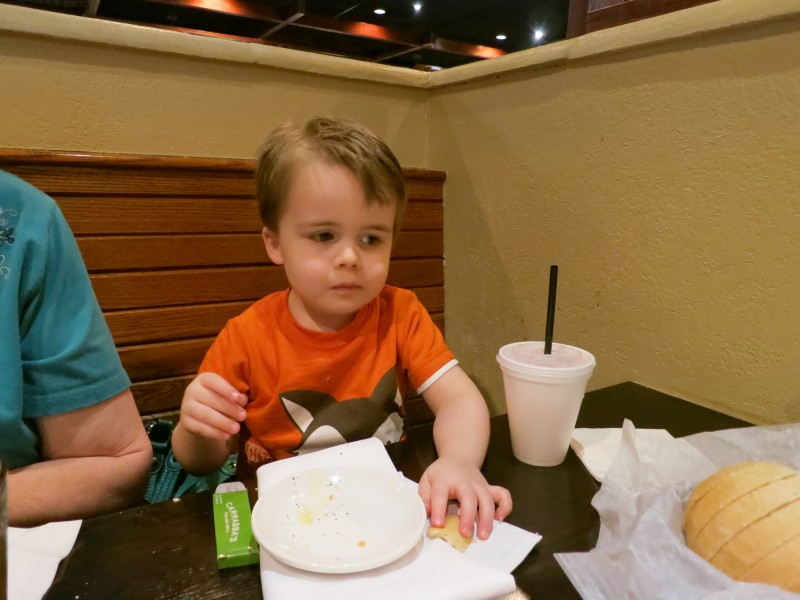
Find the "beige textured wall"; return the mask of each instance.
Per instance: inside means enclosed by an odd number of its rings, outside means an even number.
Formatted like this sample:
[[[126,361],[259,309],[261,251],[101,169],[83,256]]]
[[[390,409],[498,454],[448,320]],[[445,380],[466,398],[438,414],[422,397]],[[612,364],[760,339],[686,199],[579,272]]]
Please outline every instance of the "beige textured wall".
[[[9,147],[250,158],[267,131],[286,118],[301,120],[315,113],[339,114],[360,119],[388,140],[404,164],[447,170],[446,235],[447,329],[449,341],[496,411],[504,411],[501,377],[494,356],[504,342],[543,337],[548,267],[553,262],[561,267],[555,339],[590,349],[599,361],[590,388],[631,380],[761,423],[800,421],[800,196],[800,60],[800,15],[789,0],[722,0],[699,8],[519,54],[429,75],[230,42],[220,42],[57,15],[0,5],[0,146]],[[707,23],[724,28],[758,10],[783,11],[790,16],[768,23],[703,35]],[[602,53],[658,37],[667,40],[653,47]],[[160,54],[165,41],[177,47]]]
[[[301,122],[315,114],[347,116],[361,120],[388,140],[406,165],[426,165],[427,130],[422,119],[429,94],[422,89],[347,79],[340,74],[357,61],[316,59],[331,76],[285,70],[261,65],[214,60],[121,47],[44,38],[0,30],[0,147],[11,147],[173,155],[251,158],[269,131],[287,118]],[[139,36],[138,28],[113,27],[118,24],[102,23],[118,32]],[[170,38],[194,37],[170,32]],[[42,19],[54,19],[54,15],[43,14]]]
[[[449,341],[498,411],[503,411],[502,381],[494,356],[502,344],[523,339],[543,339],[549,264],[560,265],[555,340],[584,347],[596,355],[598,365],[589,386],[595,388],[629,379],[761,423],[800,420],[800,106],[800,20],[793,19],[592,58],[540,70],[524,70],[440,90],[431,101],[431,164],[447,170],[446,204],[447,324]]]

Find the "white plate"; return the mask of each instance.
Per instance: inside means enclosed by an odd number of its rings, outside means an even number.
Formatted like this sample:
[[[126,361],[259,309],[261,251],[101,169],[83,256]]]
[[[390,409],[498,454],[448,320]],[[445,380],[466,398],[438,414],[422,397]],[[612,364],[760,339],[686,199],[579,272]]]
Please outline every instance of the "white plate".
[[[321,573],[351,573],[379,567],[399,558],[412,549],[422,537],[427,524],[426,510],[417,492],[401,475],[363,467],[339,466],[319,468],[301,472],[278,482],[262,492],[253,509],[252,520],[253,533],[260,546],[278,560],[293,567]]]

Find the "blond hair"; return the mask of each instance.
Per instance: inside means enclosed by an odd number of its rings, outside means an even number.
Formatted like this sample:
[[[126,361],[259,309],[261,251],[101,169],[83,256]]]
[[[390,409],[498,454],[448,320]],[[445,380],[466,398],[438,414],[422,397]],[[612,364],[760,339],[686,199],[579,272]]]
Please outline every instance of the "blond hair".
[[[274,130],[260,149],[255,173],[257,198],[262,221],[267,228],[276,232],[285,207],[287,195],[297,166],[308,160],[321,159],[333,162],[350,170],[362,184],[367,204],[394,205],[396,209],[394,228],[395,238],[399,229],[407,201],[405,182],[400,164],[386,143],[369,130],[356,122],[340,118],[314,117],[302,128],[289,122]]]

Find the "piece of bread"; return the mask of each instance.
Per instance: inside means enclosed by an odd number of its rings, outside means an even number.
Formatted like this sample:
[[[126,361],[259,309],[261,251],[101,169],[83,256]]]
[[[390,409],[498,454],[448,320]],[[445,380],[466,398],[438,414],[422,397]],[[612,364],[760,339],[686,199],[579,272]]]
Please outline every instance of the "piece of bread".
[[[704,480],[697,486],[689,499],[685,511],[684,527],[687,543],[692,546],[703,527],[730,503],[735,501],[755,487],[793,475],[794,471],[782,465],[752,461],[732,465],[721,470]]]
[[[750,461],[722,469],[699,484],[690,497],[685,511],[683,527],[688,547],[734,579],[774,584],[793,592],[800,592],[800,518],[800,475],[790,468],[774,463]]]
[[[472,537],[464,537],[459,531],[459,515],[446,515],[444,526],[440,528],[431,526],[427,530],[427,536],[432,539],[439,538],[444,540],[454,548],[460,552],[464,552],[472,541]]]

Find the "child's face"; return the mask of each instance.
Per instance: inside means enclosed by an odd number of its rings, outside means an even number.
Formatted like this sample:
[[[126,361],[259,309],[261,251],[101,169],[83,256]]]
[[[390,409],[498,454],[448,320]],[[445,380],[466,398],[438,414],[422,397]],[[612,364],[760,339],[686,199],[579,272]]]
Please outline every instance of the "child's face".
[[[349,323],[358,311],[376,297],[385,284],[388,272],[396,207],[374,204],[367,205],[361,184],[352,172],[342,166],[320,160],[297,167],[288,191],[287,200],[277,233],[265,228],[263,234],[268,254],[273,262],[284,266],[290,284],[289,307],[295,319],[304,327],[322,331],[336,331]]]

